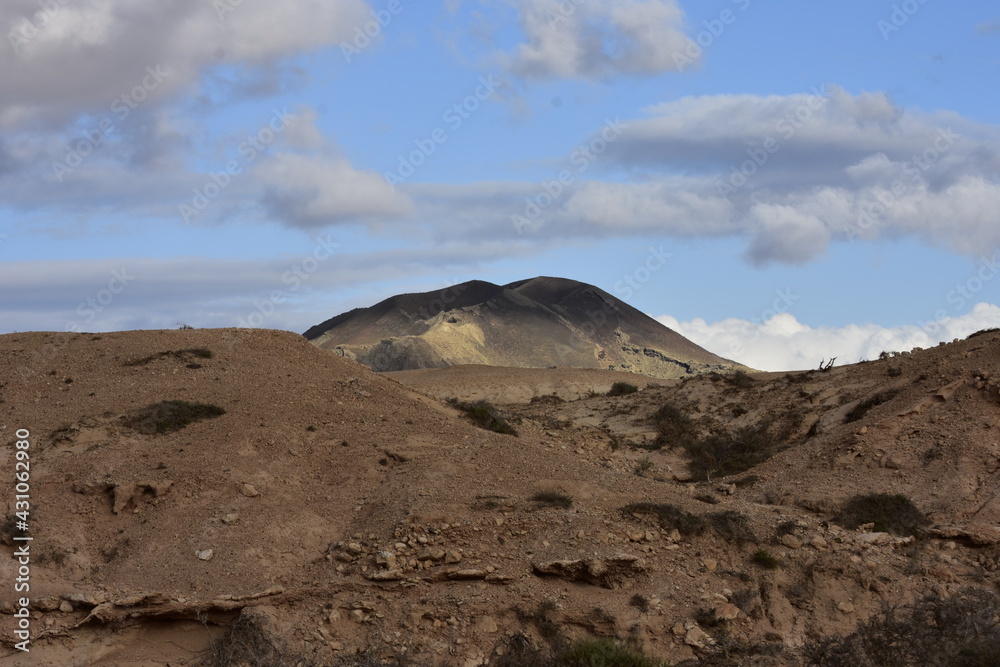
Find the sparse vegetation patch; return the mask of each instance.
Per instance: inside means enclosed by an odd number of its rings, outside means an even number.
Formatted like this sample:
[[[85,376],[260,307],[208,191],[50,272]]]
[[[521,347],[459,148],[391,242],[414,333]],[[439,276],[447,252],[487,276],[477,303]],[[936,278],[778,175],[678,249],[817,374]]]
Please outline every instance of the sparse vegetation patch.
[[[690,472],[696,481],[710,480],[714,476],[726,476],[744,472],[771,458],[781,447],[773,444],[766,426],[760,425],[741,427],[733,431],[725,431],[700,439],[692,439],[685,442],[684,446],[690,458]]]
[[[529,499],[540,506],[553,507],[567,509],[572,506],[572,497],[559,490],[547,490],[536,493]]]
[[[214,356],[210,349],[203,348],[189,348],[189,349],[165,351],[136,360],[124,363],[125,366],[136,366],[145,365],[159,359],[173,357],[184,362],[192,362],[194,358],[209,359]]]
[[[740,544],[757,542],[757,538],[750,525],[748,516],[734,510],[723,511],[709,515],[709,520],[714,531],[726,541]]]
[[[576,641],[560,651],[552,667],[667,667],[666,664],[643,655],[636,647],[618,643],[608,638],[594,638]]]
[[[873,529],[878,532],[887,532],[902,536],[917,535],[927,522],[925,517],[909,498],[900,494],[893,495],[884,493],[855,496],[846,503],[837,522],[845,527],[854,529],[866,524],[873,524]]]
[[[926,595],[911,605],[884,607],[880,613],[862,622],[854,632],[807,645],[803,651],[805,663],[822,667],[854,667],[860,665],[947,665],[951,667],[981,667],[1000,664],[1000,625],[995,621],[1000,612],[1000,599],[995,592],[976,588],[965,588],[946,598],[935,594]]]
[[[896,396],[899,392],[898,388],[897,390],[889,390],[881,392],[861,402],[845,415],[844,419],[844,423],[849,423],[857,421],[864,417],[872,408],[887,402]]]
[[[507,435],[518,436],[518,432],[499,412],[493,405],[486,401],[480,400],[472,403],[459,401],[455,399],[449,399],[449,403],[458,409],[463,411],[472,422],[484,430]]]
[[[734,373],[726,377],[727,382],[736,387],[742,389],[746,389],[754,386],[756,382],[751,376],[744,371],[738,370]]]
[[[125,420],[125,425],[145,434],[163,434],[177,431],[195,422],[224,415],[226,411],[218,406],[202,403],[195,403],[179,400],[168,400],[150,405]]]
[[[780,560],[766,549],[758,549],[753,553],[751,560],[757,565],[766,569],[777,569],[780,564]]]
[[[685,447],[693,436],[693,426],[689,417],[674,405],[665,404],[652,415],[659,434],[656,441],[657,448],[678,446]]]
[[[683,510],[675,505],[644,502],[628,504],[622,508],[623,512],[630,514],[644,514],[656,517],[662,529],[670,531],[676,529],[681,534],[687,536],[701,535],[706,527],[706,522],[703,517]]]
[[[615,382],[607,393],[607,396],[612,397],[632,394],[638,392],[638,386],[624,382]]]

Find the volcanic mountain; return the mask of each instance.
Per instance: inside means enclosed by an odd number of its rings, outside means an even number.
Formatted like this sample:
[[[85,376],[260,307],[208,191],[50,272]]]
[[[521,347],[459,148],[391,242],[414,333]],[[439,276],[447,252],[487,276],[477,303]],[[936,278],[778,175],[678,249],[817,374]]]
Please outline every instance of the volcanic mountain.
[[[701,348],[679,334],[599,288],[577,281],[551,277],[538,277],[501,286],[482,281],[471,281],[436,291],[393,296],[373,306],[349,311],[307,330],[304,336],[316,345],[364,363],[377,372],[411,370],[469,364],[534,368],[562,367],[595,368],[634,372],[664,379],[712,371],[728,371],[744,367]]]

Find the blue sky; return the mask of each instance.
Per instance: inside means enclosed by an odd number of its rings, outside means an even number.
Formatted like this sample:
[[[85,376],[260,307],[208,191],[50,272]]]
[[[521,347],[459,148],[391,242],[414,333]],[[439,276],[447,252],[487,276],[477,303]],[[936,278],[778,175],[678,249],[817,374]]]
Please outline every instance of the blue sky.
[[[758,0],[447,0],[443,2],[306,0],[281,6],[261,0],[52,0],[9,0],[0,10],[0,193],[0,332],[246,326],[302,330],[329,317],[401,292],[432,290],[474,278],[503,283],[539,275],[565,276],[598,285],[716,352],[767,370],[811,367],[830,355],[848,363],[890,349],[926,346],[1000,323],[1000,257],[1000,110],[994,90],[1000,65],[1000,9],[984,0],[960,3],[920,2],[763,3]]]

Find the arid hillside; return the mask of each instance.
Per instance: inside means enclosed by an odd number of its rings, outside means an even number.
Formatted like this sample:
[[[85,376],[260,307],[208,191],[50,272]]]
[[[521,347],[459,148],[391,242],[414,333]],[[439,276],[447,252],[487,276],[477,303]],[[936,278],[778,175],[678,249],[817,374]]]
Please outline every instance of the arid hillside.
[[[472,281],[427,293],[397,295],[375,305],[344,313],[310,329],[304,335],[318,346],[362,362],[375,371],[401,371],[469,364],[531,368],[572,367],[623,371],[670,379],[704,372],[749,369],[706,350],[615,297],[592,285],[560,278],[540,277],[501,286],[482,281]]]
[[[383,375],[287,332],[226,329],[76,334],[21,333],[0,336],[0,465],[5,516],[0,561],[0,665],[454,665],[458,666],[552,664],[523,657],[590,637],[610,639],[675,665],[856,665],[865,642],[833,641],[838,635],[882,639],[880,621],[885,603],[948,610],[936,631],[914,623],[895,664],[950,664],[947,652],[995,650],[1000,556],[1000,331],[863,364],[792,374],[711,373],[677,381],[592,370],[461,367]],[[15,651],[17,546],[30,535],[31,654]],[[16,528],[14,479],[17,429],[30,430],[30,514],[27,533]],[[905,652],[918,649],[929,661],[912,663]]]

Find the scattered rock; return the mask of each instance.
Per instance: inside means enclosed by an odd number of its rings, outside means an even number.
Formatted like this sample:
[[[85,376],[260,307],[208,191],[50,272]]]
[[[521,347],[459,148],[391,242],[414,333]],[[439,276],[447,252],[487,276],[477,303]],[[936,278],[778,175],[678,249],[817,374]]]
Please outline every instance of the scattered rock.
[[[965,379],[960,379],[948,384],[941,388],[934,394],[935,398],[945,401],[949,399],[961,386],[965,384]]]
[[[259,496],[259,492],[253,485],[248,483],[243,483],[240,488],[240,493],[245,496],[251,498]]]
[[[64,600],[61,602],[59,598],[49,596],[33,599],[32,604],[34,610],[44,612],[51,612],[61,608],[62,603],[70,604]],[[72,611],[72,605],[70,605],[71,609]]]
[[[1000,530],[997,526],[980,524],[971,524],[963,527],[956,526],[942,527],[931,530],[931,534],[937,537],[949,539],[960,539],[965,540],[975,546],[987,546],[1000,544]]]
[[[786,534],[781,536],[780,543],[789,549],[796,550],[802,547],[802,543],[800,539],[795,536],[791,534]]]
[[[74,607],[70,602],[66,600],[62,600],[59,605],[59,611],[66,613],[70,613],[74,611]]]
[[[810,546],[811,546],[817,549],[826,549],[829,545],[826,539],[821,536],[814,536],[810,541]]]
[[[532,563],[535,574],[556,576],[569,581],[581,581],[606,588],[612,589],[631,579],[644,573],[646,569],[643,561],[637,556],[626,554],[617,554],[608,558],[600,558],[569,560],[559,560],[542,563]]]
[[[475,569],[463,569],[447,573],[447,577],[451,580],[469,580],[486,579],[488,574],[485,570]]]
[[[715,642],[709,634],[696,625],[686,630],[684,637],[684,643],[689,646],[700,649],[703,649]]]
[[[721,603],[714,608],[714,614],[716,619],[723,621],[730,621],[736,619],[740,613],[740,609],[731,603]]]
[[[497,633],[499,629],[495,619],[487,615],[485,616],[481,616],[478,620],[475,627],[477,634],[492,634]]]
[[[205,549],[197,552],[197,557],[203,561],[207,561],[211,560],[214,556],[214,549]]]

